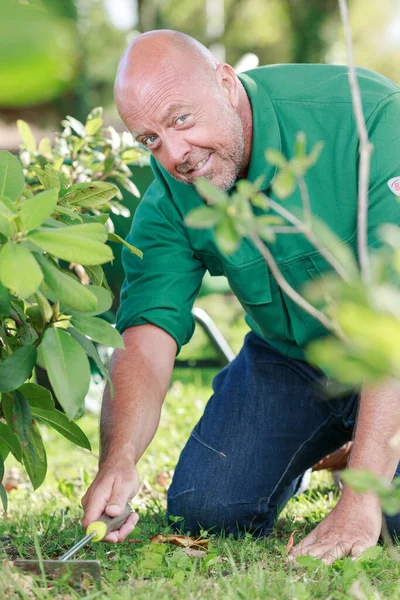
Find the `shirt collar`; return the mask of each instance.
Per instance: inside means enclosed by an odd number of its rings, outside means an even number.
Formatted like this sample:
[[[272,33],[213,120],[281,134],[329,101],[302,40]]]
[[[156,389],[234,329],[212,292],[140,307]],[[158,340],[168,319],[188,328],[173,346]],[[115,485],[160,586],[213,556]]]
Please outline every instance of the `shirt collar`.
[[[267,189],[270,185],[272,180],[275,175],[277,168],[266,161],[265,152],[266,148],[271,148],[281,151],[281,139],[277,117],[271,100],[264,87],[260,84],[248,74],[242,73],[237,76],[244,87],[251,103],[253,124],[252,139],[252,146],[247,179],[253,182],[260,176],[264,176],[264,182],[261,189]]]

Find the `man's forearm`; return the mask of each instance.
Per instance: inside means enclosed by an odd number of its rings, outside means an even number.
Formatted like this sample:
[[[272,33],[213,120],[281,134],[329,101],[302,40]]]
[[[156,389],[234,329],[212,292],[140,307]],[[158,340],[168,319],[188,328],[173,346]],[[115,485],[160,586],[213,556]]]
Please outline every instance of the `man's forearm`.
[[[114,386],[114,397],[110,397],[109,385],[104,392],[100,423],[100,442],[101,448],[100,465],[109,460],[128,459],[136,463],[150,443],[158,427],[162,405],[168,386],[172,369],[176,346],[166,333],[153,326],[145,326],[141,328],[133,328],[124,333],[125,350],[117,350],[113,355],[111,367],[111,375]],[[145,334],[152,331],[157,335],[154,339]]]
[[[400,402],[399,391],[392,382],[387,382],[378,386],[368,388],[364,387],[361,394],[357,423],[353,446],[348,466],[357,469],[366,469],[379,476],[391,481],[394,475],[400,458],[399,452],[392,449],[389,444],[390,440],[400,428]],[[352,494],[346,487],[343,495]]]

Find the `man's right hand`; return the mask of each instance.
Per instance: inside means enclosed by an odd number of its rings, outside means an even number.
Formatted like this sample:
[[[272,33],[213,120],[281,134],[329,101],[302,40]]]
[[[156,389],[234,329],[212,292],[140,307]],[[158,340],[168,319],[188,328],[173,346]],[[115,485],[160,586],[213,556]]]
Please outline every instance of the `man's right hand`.
[[[82,525],[85,530],[90,523],[97,520],[104,513],[112,517],[116,517],[122,514],[127,503],[137,494],[139,487],[139,476],[135,465],[131,462],[113,460],[102,464],[94,480],[83,497],[81,503],[84,509],[84,513]],[[138,514],[132,513],[121,527],[121,528],[108,534],[103,541],[114,543],[122,543],[134,528],[138,521]]]

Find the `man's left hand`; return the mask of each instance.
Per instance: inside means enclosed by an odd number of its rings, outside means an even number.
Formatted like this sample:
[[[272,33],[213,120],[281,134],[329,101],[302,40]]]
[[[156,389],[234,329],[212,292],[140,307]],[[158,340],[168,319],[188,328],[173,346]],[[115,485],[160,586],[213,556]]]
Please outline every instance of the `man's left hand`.
[[[307,555],[323,560],[326,564],[331,565],[337,560],[349,555],[354,559],[367,549],[376,545],[381,531],[382,519],[381,509],[378,500],[373,497],[356,494],[346,489],[338,503],[330,513],[320,522],[316,528],[290,551],[289,560],[293,561],[296,557]]]

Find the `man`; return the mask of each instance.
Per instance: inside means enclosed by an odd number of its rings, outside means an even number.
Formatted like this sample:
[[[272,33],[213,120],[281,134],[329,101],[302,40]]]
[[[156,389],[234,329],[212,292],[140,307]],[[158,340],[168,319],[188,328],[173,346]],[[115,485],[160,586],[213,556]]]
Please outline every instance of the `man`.
[[[136,465],[155,434],[177,351],[191,338],[194,327],[191,309],[206,269],[213,275],[226,274],[233,290],[244,307],[251,330],[238,357],[217,375],[213,384],[214,393],[180,457],[168,496],[168,514],[185,517],[185,529],[222,529],[235,534],[244,529],[268,535],[280,509],[299,488],[304,472],[352,438],[358,411],[350,468],[366,468],[390,481],[398,468],[399,457],[387,444],[400,425],[399,399],[390,384],[332,400],[327,392],[329,381],[323,372],[305,361],[304,346],[325,330],[281,292],[256,248],[246,239],[231,257],[223,256],[216,246],[212,231],[188,229],[184,223],[185,214],[203,203],[192,185],[198,177],[206,177],[222,189],[230,190],[238,179],[264,177],[263,189],[268,195],[275,170],[264,158],[265,148],[275,148],[290,156],[297,131],[306,130],[310,146],[322,139],[326,145],[318,163],[307,176],[313,212],[328,223],[342,239],[355,248],[356,235],[358,146],[346,68],[326,65],[281,65],[256,69],[238,77],[229,65],[218,62],[200,43],[178,32],[158,31],[142,34],[130,45],[120,63],[115,86],[115,98],[121,118],[137,140],[151,150],[155,180],[136,212],[129,240],[144,251],[143,259],[124,253],[125,278],[117,324],[124,337],[125,350],[115,352],[111,366],[115,392],[113,399],[106,390],[101,415],[101,455],[98,474],[82,501],[85,510],[84,527],[103,512],[116,517],[140,487]],[[376,226],[383,221],[400,222],[400,208],[387,182],[400,174],[400,90],[394,83],[377,74],[360,69],[359,76],[368,128],[375,150],[372,161],[369,218],[369,244],[377,244]],[[347,554],[355,556],[378,542],[382,521],[379,503],[372,494],[356,494],[346,486],[336,507],[290,554],[309,554],[330,562]],[[280,235],[271,248],[284,276],[295,289],[329,267],[302,235]],[[137,516],[132,514],[119,531],[108,535],[106,541],[122,542],[135,526]],[[297,191],[286,202],[291,208],[302,205]],[[400,518],[388,520],[391,533],[400,532]]]

